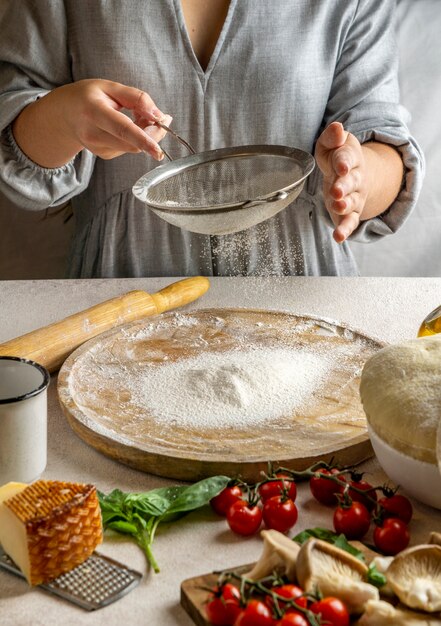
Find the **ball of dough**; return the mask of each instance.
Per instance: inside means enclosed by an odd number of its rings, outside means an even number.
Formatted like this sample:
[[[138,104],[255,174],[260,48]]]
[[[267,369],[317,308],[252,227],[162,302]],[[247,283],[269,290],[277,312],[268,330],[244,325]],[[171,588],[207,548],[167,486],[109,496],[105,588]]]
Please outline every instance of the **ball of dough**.
[[[437,335],[410,340],[400,344],[388,346],[379,351],[366,362],[362,374],[360,385],[361,400],[370,426],[381,439],[397,450],[416,459],[430,463],[437,464],[436,445],[438,424],[441,419],[441,336]]]
[[[437,456],[438,465],[440,473],[441,475],[441,417],[438,424],[437,433],[436,456]],[[441,541],[440,544],[441,546]]]

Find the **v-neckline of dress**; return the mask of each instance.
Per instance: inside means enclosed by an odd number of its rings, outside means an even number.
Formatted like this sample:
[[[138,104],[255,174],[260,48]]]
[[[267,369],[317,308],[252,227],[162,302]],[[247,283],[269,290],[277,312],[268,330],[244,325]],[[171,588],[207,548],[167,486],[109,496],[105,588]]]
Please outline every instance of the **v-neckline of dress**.
[[[231,25],[238,0],[230,0],[230,4],[227,13],[214,49],[210,57],[209,61],[205,70],[202,67],[194,51],[187,28],[181,3],[181,0],[173,0],[175,9],[176,17],[180,33],[185,47],[191,62],[194,68],[201,80],[202,84],[206,84],[219,58],[225,40]]]

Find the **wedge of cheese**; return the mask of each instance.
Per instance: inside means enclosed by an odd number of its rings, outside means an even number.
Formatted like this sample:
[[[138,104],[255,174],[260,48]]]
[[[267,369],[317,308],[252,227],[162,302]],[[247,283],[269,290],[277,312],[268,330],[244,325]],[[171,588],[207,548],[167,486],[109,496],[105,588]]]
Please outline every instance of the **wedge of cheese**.
[[[9,483],[0,488],[0,542],[4,550],[21,570],[30,584],[35,585],[47,582],[72,569],[86,560],[102,540],[103,533],[100,508],[96,488],[91,485],[54,481],[40,480],[30,485],[19,483]]]

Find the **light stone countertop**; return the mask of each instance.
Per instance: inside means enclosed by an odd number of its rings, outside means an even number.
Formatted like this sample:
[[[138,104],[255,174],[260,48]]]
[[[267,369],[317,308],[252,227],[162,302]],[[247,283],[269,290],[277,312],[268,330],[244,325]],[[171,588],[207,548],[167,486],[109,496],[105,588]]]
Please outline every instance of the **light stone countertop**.
[[[2,626],[103,625],[128,625],[189,626],[193,623],[179,605],[180,583],[185,579],[212,571],[251,562],[260,556],[261,540],[257,537],[239,538],[229,531],[225,521],[217,518],[208,510],[194,513],[174,524],[166,525],[158,531],[153,548],[162,571],[156,575],[147,571],[144,555],[134,542],[121,536],[107,537],[100,551],[143,573],[144,578],[138,587],[116,603],[93,613],[88,613],[38,589],[30,589],[24,581],[0,570],[0,622]],[[347,324],[388,343],[414,337],[423,318],[441,303],[441,278],[293,278],[214,278],[206,296],[181,311],[213,307],[241,307],[280,310],[323,317]],[[0,281],[0,342],[13,338],[133,289],[144,289],[151,293],[178,279],[138,279],[55,280],[43,281]],[[132,470],[102,455],[87,445],[71,431],[58,404],[54,377],[48,392],[48,464],[43,478],[92,482],[105,493],[116,487],[126,491],[143,491],[176,482]],[[310,526],[332,527],[332,513],[311,499],[307,485],[299,486],[299,519],[294,532]],[[411,525],[412,543],[424,541],[431,530],[441,531],[441,513],[414,501],[415,515]],[[362,466],[371,482],[381,484],[386,478],[374,458]]]

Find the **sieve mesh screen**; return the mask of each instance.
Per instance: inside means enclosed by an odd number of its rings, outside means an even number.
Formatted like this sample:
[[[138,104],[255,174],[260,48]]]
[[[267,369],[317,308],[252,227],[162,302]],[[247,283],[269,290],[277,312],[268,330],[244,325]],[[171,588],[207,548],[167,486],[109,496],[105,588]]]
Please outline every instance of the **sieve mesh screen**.
[[[214,208],[218,206],[240,204],[273,194],[296,183],[303,174],[303,168],[292,158],[281,155],[266,154],[236,155],[207,162],[203,162],[176,172],[168,177],[149,186],[145,200],[149,204],[166,208],[178,207],[191,209]]]

